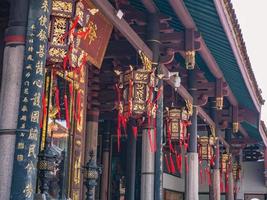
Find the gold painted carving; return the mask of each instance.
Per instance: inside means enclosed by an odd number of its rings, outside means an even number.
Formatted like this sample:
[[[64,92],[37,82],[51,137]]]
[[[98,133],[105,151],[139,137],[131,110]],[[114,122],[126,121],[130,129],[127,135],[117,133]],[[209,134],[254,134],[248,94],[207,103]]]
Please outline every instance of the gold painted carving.
[[[80,154],[78,158],[76,158],[74,165],[74,183],[76,184],[80,184],[80,174],[81,160],[81,156]]]
[[[64,18],[59,17],[55,18],[55,20],[53,28],[54,28],[53,33],[52,39],[51,43],[54,45],[63,45],[65,44],[63,39],[65,32],[66,34],[67,19],[65,18]]]
[[[65,12],[72,13],[72,6],[73,6],[71,2],[58,1],[54,0],[52,3],[52,10],[54,11],[61,12]]]
[[[139,50],[139,55],[143,65],[143,68],[147,71],[152,71],[152,61],[150,60],[149,59],[143,52]]]

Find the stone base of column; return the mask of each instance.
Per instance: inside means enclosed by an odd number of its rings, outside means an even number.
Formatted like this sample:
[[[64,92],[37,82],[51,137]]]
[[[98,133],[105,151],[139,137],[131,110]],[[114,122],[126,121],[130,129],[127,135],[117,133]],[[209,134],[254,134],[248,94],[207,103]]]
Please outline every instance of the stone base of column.
[[[228,191],[226,195],[226,199],[229,200],[234,200],[234,186],[233,177],[233,173],[231,173],[233,172],[229,173],[228,184]]]
[[[102,158],[103,172],[101,178],[101,200],[108,200],[108,191],[109,175],[109,152],[103,152]]]
[[[212,176],[213,192],[214,198],[212,199],[216,200],[220,200],[222,198],[220,198],[221,196],[220,191],[221,193],[220,188],[220,169],[214,169],[213,172]]]
[[[148,133],[147,130],[145,130],[143,131],[142,140],[142,157],[141,176],[141,200],[154,200],[154,167],[155,153],[151,151],[151,150]],[[155,133],[151,130],[150,132],[152,136],[155,135],[153,134]],[[152,137],[152,141],[154,141],[154,137],[153,137]]]
[[[187,154],[188,158],[188,172],[187,176],[186,193],[186,200],[198,200],[199,198],[199,193],[198,195],[199,188],[199,184],[198,178],[199,180],[198,171],[198,164],[199,166],[198,159],[198,153],[189,153]]]

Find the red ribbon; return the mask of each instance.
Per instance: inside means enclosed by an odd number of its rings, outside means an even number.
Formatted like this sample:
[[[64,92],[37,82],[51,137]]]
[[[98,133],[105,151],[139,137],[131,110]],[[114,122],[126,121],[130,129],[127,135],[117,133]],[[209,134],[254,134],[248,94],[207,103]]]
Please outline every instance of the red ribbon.
[[[177,168],[180,174],[182,173],[182,155],[181,155],[176,152],[175,151],[176,157],[176,162]]]
[[[186,169],[186,173],[187,175],[189,171],[188,162],[188,156],[185,156],[185,163]]]
[[[55,89],[55,101],[58,112],[57,114],[59,119],[61,118],[60,107],[59,92],[59,90],[57,86]]]
[[[208,165],[205,169],[206,173],[206,177],[208,181],[208,184],[210,187],[211,183],[211,176],[209,167]]]
[[[73,32],[77,25],[79,20],[79,16],[77,16],[74,20],[72,25],[68,32],[65,33],[62,39],[62,41],[69,35],[73,34]]]
[[[169,120],[166,120],[167,134],[167,138],[169,147],[171,152],[174,152],[174,149],[172,145],[171,138],[171,129],[170,125]]]
[[[135,138],[136,140],[137,138],[138,131],[137,126],[132,126],[132,131]]]

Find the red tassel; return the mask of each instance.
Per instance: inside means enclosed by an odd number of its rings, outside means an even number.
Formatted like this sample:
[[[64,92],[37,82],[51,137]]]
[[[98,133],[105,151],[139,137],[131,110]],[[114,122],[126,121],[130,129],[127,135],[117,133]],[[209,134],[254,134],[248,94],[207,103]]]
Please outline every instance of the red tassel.
[[[67,96],[65,93],[64,98],[65,111],[66,119],[66,123],[68,130],[70,127],[69,112],[68,101]]]
[[[74,104],[74,95],[73,84],[71,83],[69,83],[69,87],[70,99],[70,109],[72,109],[73,113],[73,114],[75,117],[76,118],[77,118],[75,110],[75,107],[73,106]]]
[[[121,101],[120,100],[121,96],[120,98],[121,93],[120,89],[116,83],[117,100],[118,108],[117,124],[117,140],[118,138],[117,142],[118,152],[120,152],[120,146],[121,130],[121,123],[124,123],[122,119],[123,118],[122,114],[119,109],[120,103]]]
[[[157,132],[156,121],[157,120],[153,119],[154,129],[154,152],[158,151],[157,150]]]
[[[180,174],[182,173],[182,155],[181,155],[176,152],[176,162],[177,168]]]
[[[208,182],[209,187],[211,184],[211,176],[209,167],[208,166],[205,168],[206,174],[206,179]]]
[[[171,153],[170,154],[170,161],[171,173],[175,174],[174,173],[176,172],[174,163]]]
[[[148,129],[148,133],[150,148],[151,152],[154,152],[154,148],[152,139],[152,135],[149,127]]]
[[[200,171],[199,169],[200,173],[200,183],[202,186],[203,182],[203,171],[201,163],[201,161],[199,165]]]
[[[189,171],[188,160],[188,156],[186,154],[185,159],[185,163],[186,169],[186,173],[187,175]]]
[[[57,114],[59,119],[61,118],[60,107],[59,92],[58,86],[57,88],[56,86],[55,93],[55,99],[56,105],[58,112]]]
[[[65,33],[62,39],[63,40],[69,35],[73,34],[73,32],[77,25],[79,20],[79,16],[77,16],[74,20],[72,25],[69,31]]]
[[[132,126],[132,131],[135,138],[136,140],[137,138],[138,131],[137,126]]]
[[[174,151],[174,149],[172,145],[171,138],[171,134],[170,125],[168,121],[166,122],[167,128],[167,138],[169,147],[171,152],[173,153]]]

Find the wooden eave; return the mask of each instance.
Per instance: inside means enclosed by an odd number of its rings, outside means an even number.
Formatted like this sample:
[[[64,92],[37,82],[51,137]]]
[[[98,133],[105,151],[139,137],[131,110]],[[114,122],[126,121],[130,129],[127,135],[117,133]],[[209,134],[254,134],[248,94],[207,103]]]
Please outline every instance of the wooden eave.
[[[261,92],[259,88],[254,74],[252,68],[248,55],[245,44],[237,18],[233,7],[231,3],[231,0],[214,0],[214,3],[216,7],[219,16],[224,29],[232,48],[236,59],[239,65],[240,70],[244,78],[247,87],[254,102],[257,107],[259,107],[264,104],[264,100],[261,94]]]

